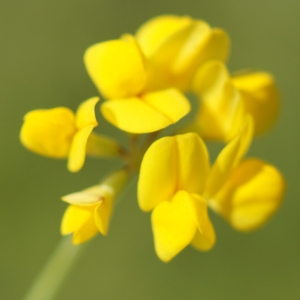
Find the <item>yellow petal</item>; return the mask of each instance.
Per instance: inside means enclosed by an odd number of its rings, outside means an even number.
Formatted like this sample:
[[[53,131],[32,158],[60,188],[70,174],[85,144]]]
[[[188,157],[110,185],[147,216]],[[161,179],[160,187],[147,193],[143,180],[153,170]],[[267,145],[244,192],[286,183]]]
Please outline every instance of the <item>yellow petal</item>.
[[[162,261],[167,262],[169,261],[187,246],[192,240],[195,235],[197,228],[197,224],[195,218],[196,212],[192,201],[190,198],[189,194],[183,191],[180,191],[173,197],[172,202],[165,201],[157,205],[153,211],[152,216],[152,226],[154,237],[155,249],[158,256]]]
[[[252,139],[253,131],[253,121],[249,116],[245,125],[238,136],[225,146],[218,156],[215,162],[212,167],[207,180],[204,193],[206,198],[212,198],[219,190],[225,182],[230,174],[234,167],[236,167],[249,148]]]
[[[206,201],[199,195],[195,194],[189,194],[190,199],[193,203],[196,215],[196,220],[198,229],[191,243],[196,249],[203,251],[207,251],[211,249],[214,245],[216,240],[215,232],[212,224],[209,218],[208,213]]]
[[[177,189],[180,190],[181,189],[191,193],[202,193],[205,181],[206,181],[209,170],[209,158],[206,146],[198,135],[194,133],[187,133],[187,134],[175,136],[176,141],[176,145],[177,163],[176,161],[177,169]]]
[[[279,99],[279,95],[275,84],[274,79],[271,74],[264,72],[249,72],[236,75],[232,78],[234,86],[242,93],[246,112],[250,113],[254,119],[255,125],[255,133],[260,134],[268,130],[274,123],[277,118],[280,106]]]
[[[59,107],[54,109],[36,110],[32,111],[26,114],[24,118],[24,123],[21,130],[20,138],[23,145],[30,150],[41,155],[57,158],[63,158],[67,157],[73,136],[76,132],[74,114],[70,109],[63,107]]]
[[[200,68],[196,74],[193,81],[193,89],[198,95],[200,99],[200,108],[193,125],[193,129],[206,139],[214,140],[229,141],[237,135],[244,121],[245,115],[244,103],[240,94],[237,89],[233,86],[228,72],[224,64],[219,61],[210,61]]]
[[[103,235],[106,235],[108,231],[110,221],[113,209],[114,199],[114,197],[106,197],[97,207],[95,210],[94,215],[94,219],[98,229]]]
[[[210,60],[219,60],[223,62],[227,59],[229,53],[229,49],[230,43],[228,34],[222,29],[218,28],[213,28],[210,33],[207,39],[206,39],[202,49],[201,50],[201,55],[199,55],[198,66]]]
[[[95,224],[93,216],[93,212],[96,206],[91,206],[81,207],[73,205],[70,205],[65,212],[62,221],[61,228],[61,232],[64,236],[73,232],[73,238],[72,242],[75,244],[79,244],[85,242],[93,237],[97,234],[98,230]]]
[[[88,48],[84,56],[84,61],[88,72],[95,85],[106,98],[119,98],[137,95],[143,89],[146,78],[143,58],[139,49],[134,39],[126,37],[126,38],[118,40],[114,40],[96,44]]]
[[[200,21],[193,21],[188,25],[179,30],[163,43],[151,58],[148,70],[149,79],[148,80],[147,87],[149,90],[169,87],[175,87],[179,89],[184,90],[188,88],[192,77],[197,69],[199,61],[201,57],[201,52],[206,40],[208,37],[211,29],[207,23]]]
[[[186,16],[182,17],[177,16],[173,15],[163,15],[151,19],[142,25],[137,31],[136,36],[137,40],[146,56],[151,57],[164,42],[171,36],[179,30],[192,22],[191,18]]]
[[[180,189],[193,193],[201,193],[209,170],[209,162],[207,150],[199,136],[193,133],[183,135],[179,135],[174,137],[166,137],[159,140],[152,144],[146,153],[142,161],[138,186],[138,200],[141,209],[147,211],[152,209],[161,202],[166,201],[170,201],[173,195]]]
[[[176,139],[173,137],[166,137],[158,140],[152,144],[144,156],[141,166],[138,187],[138,202],[141,209],[148,212],[161,202],[169,200],[173,197],[177,181],[177,176],[176,163],[177,159],[176,154]]]
[[[258,159],[247,159],[240,164],[233,172],[224,186],[211,202],[213,208],[220,214],[236,229],[242,231],[249,231],[257,228],[264,224],[274,213],[278,208],[282,202],[283,194],[285,190],[285,183],[283,178],[279,171],[274,167]]]
[[[181,92],[176,89],[168,89],[150,93],[144,94],[141,98],[144,102],[148,104],[153,108],[169,119],[171,123],[175,123],[187,114],[189,113],[191,107],[189,102]]]
[[[69,153],[68,162],[68,170],[72,172],[76,172],[80,170],[84,164],[86,153],[86,147],[88,138],[92,131],[94,127],[94,125],[89,125],[77,131],[73,138],[71,146]]]
[[[117,127],[125,131],[132,133],[146,133],[156,131],[164,128],[176,122],[188,113],[190,109],[189,101],[178,91],[174,89],[167,90],[146,94],[138,98],[139,97],[132,98],[116,99],[105,102],[101,107],[101,112],[108,121]]]
[[[87,126],[92,125],[95,127],[98,125],[95,114],[95,106],[99,100],[99,97],[93,97],[83,102],[78,108],[76,114],[76,125],[77,129],[81,129]]]

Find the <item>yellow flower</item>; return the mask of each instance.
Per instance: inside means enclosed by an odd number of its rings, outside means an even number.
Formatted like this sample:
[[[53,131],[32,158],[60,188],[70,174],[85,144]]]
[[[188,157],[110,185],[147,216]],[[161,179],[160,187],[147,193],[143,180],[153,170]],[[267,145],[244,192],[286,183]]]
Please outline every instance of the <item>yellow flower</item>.
[[[142,162],[138,188],[139,205],[144,212],[152,210],[152,225],[156,252],[160,259],[166,262],[170,260],[189,244],[200,250],[209,250],[215,244],[215,234],[207,212],[207,204],[226,219],[234,228],[245,231],[256,228],[266,221],[277,209],[282,199],[284,188],[284,181],[280,173],[272,166],[257,159],[248,159],[240,163],[250,144],[253,130],[250,118],[240,134],[227,145],[221,152],[211,168],[209,164],[209,159],[206,147],[198,135],[194,133],[163,138],[153,143],[146,153]]]
[[[125,35],[121,39],[104,42],[96,44],[88,48],[84,56],[85,63],[88,73],[98,89],[108,100],[101,107],[101,112],[107,120],[117,127],[125,131],[132,133],[144,133],[156,131],[175,123],[190,111],[190,104],[183,94],[174,88],[170,88],[146,93],[145,88],[147,80],[146,65],[146,60],[134,38],[129,35]]]
[[[63,217],[61,227],[61,234],[66,235],[73,233],[73,243],[78,244],[82,243],[92,238],[99,232],[104,235],[106,235],[108,231],[109,225],[113,210],[115,198],[123,188],[127,182],[128,178],[128,174],[125,170],[121,170],[112,174],[109,177],[99,184],[79,192],[73,193],[63,197],[62,200],[70,204]]]
[[[203,138],[213,140],[219,140],[227,142],[237,135],[244,121],[246,115],[250,114],[254,120],[255,128],[255,134],[263,133],[271,127],[275,121],[279,110],[279,99],[277,90],[272,76],[265,72],[244,72],[231,77],[227,70],[226,66],[220,61],[210,61],[200,68],[194,77],[192,86],[194,91],[199,97],[200,108],[194,122],[184,130],[198,132]]]
[[[211,59],[217,59],[225,61],[228,55],[229,49],[229,40],[228,36],[224,30],[217,28],[212,28],[205,22],[201,20],[194,20],[187,16],[181,17],[173,15],[163,15],[151,19],[140,27],[136,34],[137,40],[146,56],[149,60],[147,72],[150,78],[148,84],[147,89],[151,90],[161,88],[176,87],[182,90],[189,90],[192,78],[199,66]]]
[[[75,172],[81,169],[85,161],[86,147],[87,141],[94,127],[98,125],[95,117],[94,108],[99,99],[98,97],[94,97],[87,100],[80,105],[75,116],[72,110],[65,107],[61,107],[50,109],[41,109],[32,111],[26,114],[24,118],[24,123],[21,130],[20,137],[21,141],[26,148],[41,155],[56,158],[68,158],[68,169],[73,172]]]

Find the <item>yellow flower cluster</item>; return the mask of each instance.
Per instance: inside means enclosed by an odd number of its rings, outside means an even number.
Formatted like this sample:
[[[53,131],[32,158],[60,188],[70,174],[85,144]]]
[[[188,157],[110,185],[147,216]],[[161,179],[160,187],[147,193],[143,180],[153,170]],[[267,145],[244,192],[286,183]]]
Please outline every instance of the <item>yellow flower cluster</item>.
[[[208,214],[208,208],[225,218],[232,227],[241,231],[250,231],[262,225],[279,208],[285,188],[284,178],[276,168],[258,159],[243,159],[251,143],[253,135],[265,133],[275,122],[279,109],[278,91],[271,74],[261,71],[242,71],[230,74],[225,64],[229,51],[229,38],[225,30],[212,27],[202,20],[195,20],[187,16],[164,15],[152,19],[141,26],[134,35],[125,34],[119,39],[98,43],[88,48],[84,55],[84,61],[88,74],[105,100],[101,105],[100,110],[105,119],[118,128],[130,134],[130,148],[125,150],[115,139],[92,131],[98,125],[95,115],[95,107],[100,98],[94,97],[82,102],[75,115],[70,109],[62,107],[32,111],[25,115],[20,137],[24,146],[39,154],[55,158],[68,158],[68,170],[78,172],[84,164],[85,156],[118,157],[123,160],[122,167],[95,186],[63,197],[64,201],[70,204],[64,215],[61,227],[62,235],[73,233],[73,244],[80,244],[90,239],[99,232],[106,236],[114,206],[114,199],[124,188],[130,176],[136,171],[140,172],[138,186],[138,204],[143,211],[152,211],[152,224],[156,254],[161,260],[167,262],[190,244],[200,250],[206,251],[212,248],[217,238]],[[187,93],[196,95],[199,103],[192,121],[180,129],[180,135],[168,136],[156,140],[157,134],[164,135],[161,130],[176,123],[190,112],[191,108]],[[226,142],[225,146],[213,164],[210,164],[208,151],[202,139]],[[140,140],[141,134],[149,134]]]

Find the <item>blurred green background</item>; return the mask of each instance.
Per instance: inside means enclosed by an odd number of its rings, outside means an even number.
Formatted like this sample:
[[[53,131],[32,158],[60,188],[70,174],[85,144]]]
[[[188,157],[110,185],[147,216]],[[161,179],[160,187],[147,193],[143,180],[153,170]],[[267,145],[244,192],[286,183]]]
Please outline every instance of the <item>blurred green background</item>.
[[[139,210],[133,185],[125,194],[114,216],[108,237],[99,237],[94,240],[80,259],[56,299],[175,299],[250,299],[300,299],[300,203],[299,160],[300,96],[300,2],[295,0],[226,0],[222,1],[168,0],[139,1],[135,0],[54,0],[50,1],[30,0],[2,1],[0,8],[0,90],[1,176],[0,238],[1,242],[0,273],[0,299],[20,299],[37,273],[60,239],[59,228],[61,217],[66,205],[60,201],[60,196],[91,186],[117,164],[112,162],[88,160],[82,171],[77,174],[70,174],[66,169],[66,162],[48,159],[32,154],[21,146],[18,137],[24,114],[32,109],[65,106],[75,109],[80,102],[98,93],[86,73],[82,59],[85,49],[93,43],[116,38],[126,32],[132,33],[146,20],[160,14],[185,14],[204,19],[212,25],[225,28],[231,36],[232,48],[229,66],[232,71],[247,67],[266,70],[274,74],[282,94],[282,111],[276,126],[263,138],[256,139],[250,151],[250,156],[257,156],[274,164],[283,172],[288,184],[288,188],[282,208],[266,226],[254,233],[243,235],[232,230],[223,220],[211,214],[218,238],[215,248],[210,253],[200,253],[189,247],[167,265],[159,261],[154,252],[149,216]],[[102,120],[98,129],[124,139],[124,135]]]

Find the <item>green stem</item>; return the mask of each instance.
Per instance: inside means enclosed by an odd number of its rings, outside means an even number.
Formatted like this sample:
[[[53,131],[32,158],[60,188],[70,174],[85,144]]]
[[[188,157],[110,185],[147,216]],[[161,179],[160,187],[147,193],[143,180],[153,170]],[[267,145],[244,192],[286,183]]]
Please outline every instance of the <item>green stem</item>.
[[[71,242],[72,236],[68,236],[62,238],[56,249],[52,255],[34,281],[24,299],[25,300],[50,300],[54,298],[59,290],[60,287],[63,282],[77,259],[87,243],[84,245],[74,246]]]

